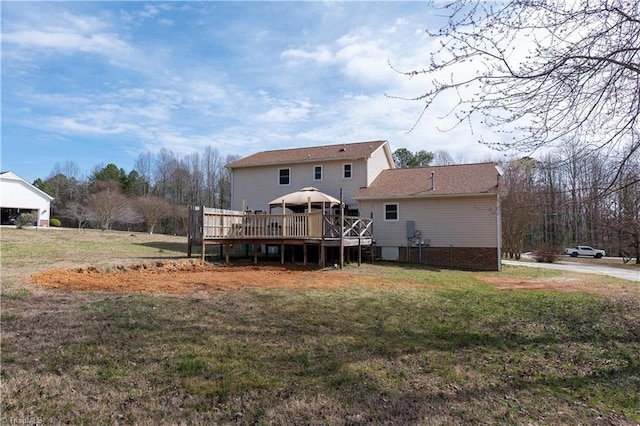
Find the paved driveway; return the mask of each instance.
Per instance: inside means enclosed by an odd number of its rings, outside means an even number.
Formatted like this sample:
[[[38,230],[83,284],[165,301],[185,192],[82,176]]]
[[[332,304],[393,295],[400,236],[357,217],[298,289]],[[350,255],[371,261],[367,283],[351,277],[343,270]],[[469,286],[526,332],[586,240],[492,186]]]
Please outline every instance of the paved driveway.
[[[512,265],[561,270],[582,273],[588,273],[606,275],[632,281],[640,282],[640,271],[618,268],[596,263],[589,264],[559,261],[552,264],[547,263],[507,260],[502,260],[502,263],[506,265]]]

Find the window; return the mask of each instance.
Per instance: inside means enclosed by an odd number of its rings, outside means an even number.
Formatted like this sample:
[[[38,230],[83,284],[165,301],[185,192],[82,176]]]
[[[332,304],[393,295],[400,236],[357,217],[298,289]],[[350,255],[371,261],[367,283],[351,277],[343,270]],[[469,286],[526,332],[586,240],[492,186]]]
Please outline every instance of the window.
[[[344,164],[343,167],[343,178],[346,179],[351,179],[352,177],[352,164]]]
[[[316,166],[314,166],[313,171],[313,180],[316,181],[321,181],[323,178],[323,167],[320,165]]]
[[[384,220],[387,221],[398,221],[399,219],[399,205],[397,204],[384,204]]]
[[[279,177],[278,184],[281,185],[290,185],[290,179],[291,169],[289,168],[282,168],[284,169],[279,169]]]

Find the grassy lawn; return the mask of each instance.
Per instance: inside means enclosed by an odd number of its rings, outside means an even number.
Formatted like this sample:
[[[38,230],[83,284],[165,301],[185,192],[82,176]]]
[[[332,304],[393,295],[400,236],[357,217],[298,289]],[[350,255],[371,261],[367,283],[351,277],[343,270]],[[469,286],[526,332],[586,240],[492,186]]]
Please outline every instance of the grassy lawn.
[[[46,424],[464,424],[638,424],[640,420],[640,285],[616,279],[509,266],[501,273],[439,270],[399,265],[365,265],[327,274],[366,274],[373,281],[412,282],[418,285],[329,289],[248,289],[182,296],[46,290],[27,282],[30,273],[52,268],[141,262],[186,257],[186,238],[168,236],[91,231],[2,229],[2,351],[2,425],[26,418]],[[607,286],[607,293],[501,290],[482,281],[483,277],[546,281],[551,278],[588,281],[591,286]]]

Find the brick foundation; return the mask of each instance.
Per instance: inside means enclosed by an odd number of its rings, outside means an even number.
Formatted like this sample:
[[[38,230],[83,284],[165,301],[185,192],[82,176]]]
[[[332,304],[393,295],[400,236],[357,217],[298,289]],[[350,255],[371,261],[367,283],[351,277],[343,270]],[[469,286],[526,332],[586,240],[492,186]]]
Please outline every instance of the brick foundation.
[[[440,247],[422,247],[422,254],[419,247],[410,247],[409,257],[407,257],[407,246],[399,247],[399,262],[420,263],[431,266],[477,270],[498,271],[498,261],[497,248]]]

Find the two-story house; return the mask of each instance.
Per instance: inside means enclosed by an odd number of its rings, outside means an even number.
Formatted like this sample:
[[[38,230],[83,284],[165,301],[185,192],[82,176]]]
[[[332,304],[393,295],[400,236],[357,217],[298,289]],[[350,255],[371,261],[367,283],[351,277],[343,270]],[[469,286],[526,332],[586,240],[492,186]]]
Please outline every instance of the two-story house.
[[[305,187],[314,187],[327,194],[339,199],[341,188],[343,192],[343,199],[348,211],[355,213],[358,204],[352,197],[359,189],[369,186],[381,171],[395,167],[388,141],[361,142],[267,151],[259,152],[228,164],[232,174],[232,199],[231,208],[235,210],[248,209],[254,211],[268,211],[269,202],[285,194],[297,191]]]
[[[233,210],[269,211],[269,202],[283,195],[311,186],[338,199],[342,188],[347,214],[372,220],[372,233],[376,255],[384,260],[403,261],[439,266],[487,270],[501,270],[501,230],[500,197],[503,191],[501,172],[494,162],[405,169],[395,169],[390,147],[386,140],[259,152],[229,164],[232,171],[232,206]]]

